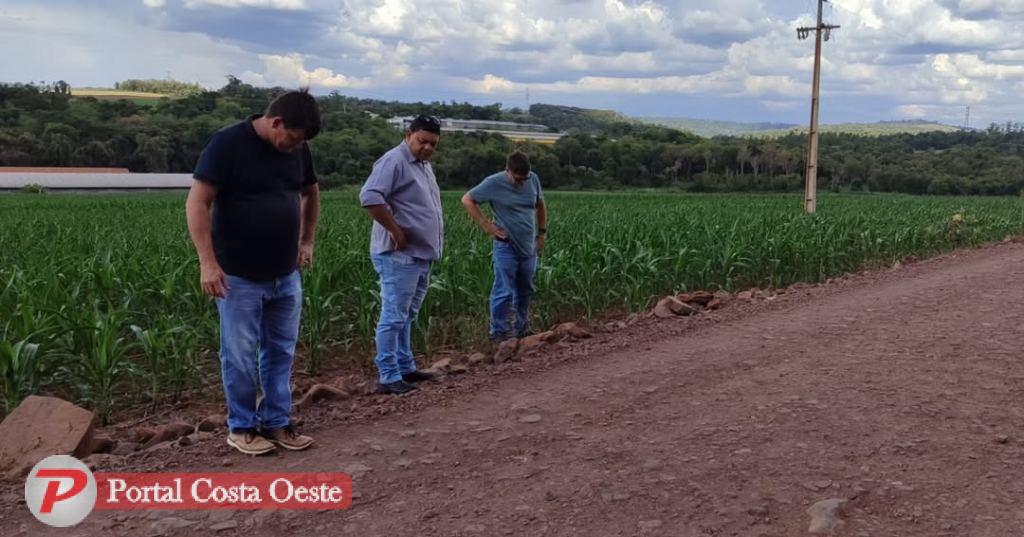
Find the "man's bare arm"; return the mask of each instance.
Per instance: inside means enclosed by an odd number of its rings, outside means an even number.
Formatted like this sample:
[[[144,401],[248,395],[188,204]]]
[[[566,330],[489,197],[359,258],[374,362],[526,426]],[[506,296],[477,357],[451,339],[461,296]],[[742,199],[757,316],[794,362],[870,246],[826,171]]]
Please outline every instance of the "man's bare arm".
[[[189,232],[199,258],[201,275],[201,286],[204,293],[214,297],[224,297],[228,288],[227,279],[215,256],[212,240],[211,208],[218,191],[214,186],[199,180],[194,180],[186,201],[186,216]]]
[[[373,219],[386,229],[391,236],[397,250],[403,250],[408,246],[404,232],[394,219],[387,205],[381,204],[366,206],[365,208]]]
[[[467,192],[461,199],[462,203],[470,217],[486,232],[490,235],[501,240],[507,240],[508,236],[506,231],[497,226],[489,220],[482,212],[477,204]]]

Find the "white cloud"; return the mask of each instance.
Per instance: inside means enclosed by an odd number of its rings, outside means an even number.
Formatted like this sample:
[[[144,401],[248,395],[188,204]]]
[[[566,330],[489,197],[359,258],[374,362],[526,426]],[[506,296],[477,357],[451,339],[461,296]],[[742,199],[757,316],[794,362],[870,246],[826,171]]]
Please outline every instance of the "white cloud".
[[[303,10],[308,8],[305,0],[185,0],[185,6],[190,9],[195,9],[207,6],[212,6],[234,8],[250,7],[275,9],[282,10]]]
[[[913,104],[908,105],[902,105],[897,108],[897,111],[900,116],[908,118],[919,119],[924,118],[928,116],[928,108],[924,106]]]
[[[1007,41],[1011,25],[1005,21],[976,21],[959,17],[937,0],[833,0],[837,16],[863,40],[867,40],[869,46],[883,45],[890,48],[902,46],[923,45],[955,47],[985,47],[996,46]]]
[[[802,121],[811,78],[813,42],[796,40],[795,27],[813,24],[812,13],[799,11],[815,2],[769,2],[765,0],[558,0],[340,0],[144,0],[131,10],[107,8],[84,11],[19,0],[0,0],[0,46],[29,52],[9,56],[0,68],[4,80],[64,79],[92,84],[132,77],[163,77],[169,69],[173,76],[217,86],[227,73],[242,73],[244,80],[259,84],[359,90],[413,101],[472,97],[480,101],[523,94],[528,87],[535,103],[550,99],[601,106],[643,107],[645,103],[670,102],[674,95],[692,95],[728,117],[736,111],[735,101],[752,102],[788,121]],[[1018,96],[1024,84],[1024,0],[833,0],[827,4],[826,20],[842,26],[824,46],[822,92],[825,106],[843,105],[851,116],[861,104],[881,113],[910,117],[899,108],[938,115],[971,104],[978,114],[1024,115]],[[258,33],[242,38],[236,20],[265,18],[269,29],[277,25],[303,39],[260,39]],[[167,30],[195,28],[199,19],[208,33]],[[209,7],[230,7],[237,11],[205,12]],[[715,110],[694,111],[708,117]],[[120,32],[103,31],[115,25]]]
[[[870,64],[860,63],[855,63],[845,64],[836,65],[836,75],[844,80],[868,82],[878,80],[882,75],[883,71],[879,66]]]
[[[769,99],[760,101],[762,105],[767,109],[772,110],[788,111],[793,110],[805,105],[804,101],[788,100],[778,100]]]
[[[326,68],[321,67],[310,70],[305,69],[305,59],[301,54],[293,53],[286,55],[259,55],[260,60],[264,63],[264,70],[261,74],[248,71],[241,76],[242,80],[256,85],[272,85],[290,87],[306,87],[338,89],[343,88],[364,88],[373,84],[369,79],[349,77]]]
[[[4,8],[9,17],[0,17],[0,49],[20,51],[0,64],[0,81],[14,81],[65,80],[73,86],[112,86],[115,82],[131,78],[163,78],[169,74],[176,79],[197,83],[210,88],[220,87],[226,82],[225,75],[238,72],[248,64],[254,64],[254,58],[236,45],[221,42],[201,33],[169,31],[138,26],[128,17],[92,9],[58,8],[32,4]],[[118,32],[111,32],[110,27],[118,27]]]
[[[399,35],[404,26],[404,20],[411,10],[410,2],[403,0],[386,0],[370,13],[368,30],[378,33],[385,35]]]
[[[774,95],[788,97],[795,97],[810,94],[810,84],[796,82],[787,76],[775,75],[773,76],[748,76],[743,81],[744,95],[758,97],[766,95]]]
[[[1010,14],[1017,14],[1024,13],[1024,0],[959,0],[958,6],[961,11],[968,14],[981,13]]]
[[[958,78],[1000,80],[1024,78],[1024,65],[1011,65],[985,62],[978,56],[974,54],[940,54],[935,56],[932,64],[936,71]]]
[[[541,83],[533,83],[515,82],[489,74],[482,79],[465,81],[465,86],[474,92],[504,94],[517,93],[527,89],[553,93],[611,92],[637,94],[660,93],[695,93],[712,90],[729,90],[728,84],[718,74],[682,77],[674,76],[643,78],[611,77],[602,77],[586,76],[573,81],[561,81]]]
[[[529,88],[534,95],[639,94],[677,94],[755,98],[770,110],[795,109],[809,95],[814,44],[796,39],[794,27],[812,23],[810,13],[791,20],[773,14],[762,0],[694,0],[683,5],[669,2],[604,0],[544,4],[524,10],[525,3],[482,0],[469,6],[455,0],[436,0],[428,11],[420,0],[348,0],[348,15],[363,4],[372,18],[356,16],[339,25],[339,35],[360,35],[367,39],[361,58],[387,51],[398,35],[408,39],[411,49],[399,62],[424,72],[448,74],[446,87],[483,95],[517,95]],[[835,0],[825,17],[843,26],[825,46],[823,62],[823,97],[885,99],[917,106],[932,102],[932,110],[1006,96],[992,81],[1016,80],[1021,70],[1013,63],[1024,61],[1024,49],[1005,36],[1021,34],[1022,21],[980,22],[964,18],[944,5],[950,0]],[[977,48],[979,53],[966,56],[941,52]],[[946,60],[956,71],[942,69]]]
[[[487,94],[492,93],[505,94],[512,93],[517,91],[517,85],[510,80],[491,74],[486,74],[482,80],[472,80],[467,83],[469,90],[475,93],[480,93]]]
[[[1008,50],[1001,50],[991,51],[985,54],[987,59],[996,62],[1024,62],[1024,49],[1012,49]]]

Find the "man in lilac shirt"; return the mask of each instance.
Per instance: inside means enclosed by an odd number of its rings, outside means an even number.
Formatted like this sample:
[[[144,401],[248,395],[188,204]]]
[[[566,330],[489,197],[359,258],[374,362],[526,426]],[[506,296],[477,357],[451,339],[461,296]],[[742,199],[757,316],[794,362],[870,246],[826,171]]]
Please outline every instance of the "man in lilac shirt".
[[[431,116],[418,116],[411,123],[402,142],[379,158],[360,193],[360,202],[374,220],[370,246],[371,260],[380,277],[381,314],[376,331],[377,354],[375,360],[379,374],[380,392],[392,394],[403,394],[415,389],[413,383],[430,379],[432,375],[418,370],[411,350],[411,330],[427,292],[431,265],[441,257],[443,249],[443,223],[439,189],[430,163],[440,136],[440,121]]]

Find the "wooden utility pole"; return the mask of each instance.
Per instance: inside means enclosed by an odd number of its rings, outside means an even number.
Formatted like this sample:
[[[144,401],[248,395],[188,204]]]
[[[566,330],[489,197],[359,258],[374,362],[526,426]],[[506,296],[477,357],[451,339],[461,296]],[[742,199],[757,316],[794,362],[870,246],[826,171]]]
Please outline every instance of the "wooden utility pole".
[[[840,28],[836,25],[828,25],[823,23],[823,4],[828,0],[818,0],[817,23],[816,27],[801,27],[796,30],[799,39],[805,39],[814,31],[816,42],[815,46],[811,114],[808,135],[808,145],[807,168],[805,176],[805,212],[810,214],[816,212],[816,188],[817,178],[819,106],[820,71],[822,40],[828,41],[832,30]]]

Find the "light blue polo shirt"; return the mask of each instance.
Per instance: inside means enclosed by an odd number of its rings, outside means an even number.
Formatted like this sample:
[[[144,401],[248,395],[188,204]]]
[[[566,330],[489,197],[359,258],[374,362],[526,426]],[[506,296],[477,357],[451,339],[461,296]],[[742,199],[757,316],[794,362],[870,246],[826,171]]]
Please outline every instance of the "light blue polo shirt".
[[[503,170],[486,178],[468,193],[475,203],[480,204],[489,203],[498,226],[508,232],[511,243],[522,256],[529,257],[536,255],[536,207],[543,199],[543,193],[538,175],[531,171],[528,179],[518,186]]]

